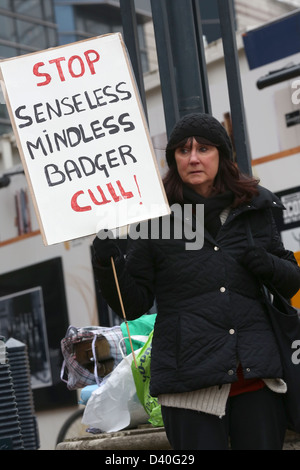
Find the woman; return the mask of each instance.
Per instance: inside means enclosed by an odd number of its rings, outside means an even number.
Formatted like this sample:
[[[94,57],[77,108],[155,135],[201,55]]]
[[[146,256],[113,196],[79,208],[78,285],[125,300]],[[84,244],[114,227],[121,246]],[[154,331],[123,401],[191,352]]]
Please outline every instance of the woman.
[[[272,450],[282,448],[285,431],[285,420],[282,399],[286,386],[282,379],[281,363],[275,340],[261,301],[260,281],[273,286],[286,298],[293,296],[300,288],[300,270],[293,254],[282,245],[273,217],[273,210],[282,210],[283,206],[278,198],[252,178],[242,176],[232,160],[232,146],[224,127],[212,116],[205,114],[191,114],[182,118],[173,129],[166,150],[166,157],[169,168],[164,183],[170,204],[192,204],[195,220],[197,204],[204,204],[204,244],[199,250],[186,250],[186,239],[177,237],[129,240],[126,259],[123,258],[114,240],[94,240],[94,267],[103,295],[114,310],[121,314],[119,302],[110,265],[110,255],[114,258],[127,319],[134,319],[148,311],[155,298],[158,313],[153,336],[151,366],[151,394],[158,397],[167,435],[174,450],[194,450],[227,449],[229,440],[232,449]],[[256,248],[248,246],[246,224],[251,226]]]

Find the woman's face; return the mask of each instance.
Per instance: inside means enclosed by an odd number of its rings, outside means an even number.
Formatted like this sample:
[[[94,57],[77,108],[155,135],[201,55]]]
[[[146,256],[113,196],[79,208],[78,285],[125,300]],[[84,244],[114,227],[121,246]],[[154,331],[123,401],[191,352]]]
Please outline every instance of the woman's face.
[[[175,158],[179,175],[184,183],[189,186],[202,196],[207,197],[211,194],[214,181],[218,171],[219,165],[219,152],[217,148],[210,145],[198,143],[194,137],[192,137],[185,143],[183,147],[178,147],[175,151]]]

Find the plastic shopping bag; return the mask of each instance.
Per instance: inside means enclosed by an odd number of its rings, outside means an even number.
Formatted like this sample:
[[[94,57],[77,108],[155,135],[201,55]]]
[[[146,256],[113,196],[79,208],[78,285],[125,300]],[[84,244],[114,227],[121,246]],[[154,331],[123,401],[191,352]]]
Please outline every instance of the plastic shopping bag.
[[[150,369],[151,359],[152,341],[153,331],[152,331],[143,347],[137,352],[136,357],[137,369],[133,361],[131,367],[138,398],[140,401],[149,417],[148,421],[155,427],[163,426],[163,422],[161,412],[161,407],[158,403],[157,398],[151,396],[149,388],[150,386]]]
[[[121,328],[119,326],[111,327],[105,327],[91,326],[80,328],[69,326],[66,335],[61,341],[61,349],[64,359],[61,370],[61,380],[65,382],[69,390],[76,390],[91,385],[96,384],[100,385],[106,375],[108,375],[115,366],[121,361],[126,350],[125,344],[120,345],[120,341],[123,337]]]
[[[132,353],[124,358],[104,381],[90,396],[83,414],[82,423],[95,428],[99,429],[103,432],[114,432],[129,427],[135,427],[141,424],[147,423],[148,416],[140,402],[137,396],[136,389],[131,369],[132,357]]]
[[[145,314],[140,317],[134,320],[127,322],[127,327],[128,326],[132,342],[133,349],[135,350],[141,348],[145,342],[144,337],[147,336],[147,339],[152,330],[153,330],[157,314]],[[130,342],[128,336],[128,330],[127,332],[126,322],[123,322],[120,326],[123,335],[125,339],[126,352],[129,354],[131,353],[131,347]]]

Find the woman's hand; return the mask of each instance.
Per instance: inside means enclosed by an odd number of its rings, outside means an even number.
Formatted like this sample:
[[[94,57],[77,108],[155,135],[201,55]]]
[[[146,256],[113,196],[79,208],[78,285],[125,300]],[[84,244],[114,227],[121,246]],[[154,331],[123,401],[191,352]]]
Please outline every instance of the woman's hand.
[[[93,242],[93,256],[96,260],[101,266],[109,266],[111,262],[111,257],[115,258],[121,255],[121,251],[118,246],[116,240],[113,235],[112,231],[103,229],[99,231]]]
[[[250,271],[255,275],[265,281],[272,279],[274,272],[274,263],[272,255],[267,252],[263,247],[248,247],[245,251],[241,259],[241,263]]]

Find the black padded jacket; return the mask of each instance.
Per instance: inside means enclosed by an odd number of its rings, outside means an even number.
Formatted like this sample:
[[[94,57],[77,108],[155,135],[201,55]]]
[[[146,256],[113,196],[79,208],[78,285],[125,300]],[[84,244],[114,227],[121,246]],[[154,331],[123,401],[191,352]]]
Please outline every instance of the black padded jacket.
[[[275,269],[271,282],[285,298],[291,298],[300,288],[300,270],[292,252],[284,248],[273,217],[273,210],[283,210],[281,202],[273,193],[260,186],[260,193],[248,204],[232,210],[215,238],[205,231],[203,248],[196,250],[186,250],[186,240],[174,237],[169,239],[143,239],[129,240],[126,259],[119,257],[115,262],[122,298],[127,319],[135,319],[148,311],[156,299],[157,315],[152,345],[151,372],[151,383],[150,390],[152,395],[190,391],[210,386],[231,383],[237,380],[237,362],[241,363],[245,378],[276,378],[282,376],[281,364],[275,339],[261,301],[259,284],[256,278],[240,263],[240,258],[248,244],[245,225],[245,217],[250,223],[255,245],[263,247],[274,257]],[[101,292],[113,310],[122,316],[111,267],[101,267],[94,256],[94,268]]]

